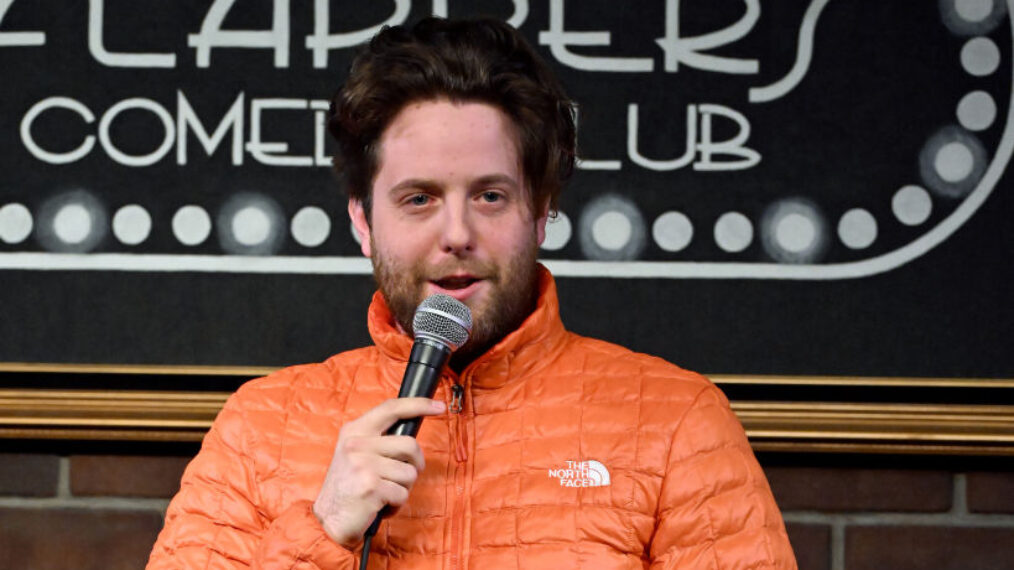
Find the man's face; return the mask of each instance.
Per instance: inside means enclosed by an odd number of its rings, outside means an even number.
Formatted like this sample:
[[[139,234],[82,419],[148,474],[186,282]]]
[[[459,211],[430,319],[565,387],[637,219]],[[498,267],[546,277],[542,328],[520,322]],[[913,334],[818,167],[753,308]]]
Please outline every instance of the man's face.
[[[470,360],[520,325],[532,310],[537,286],[536,261],[538,248],[545,236],[546,207],[534,214],[521,167],[517,139],[511,119],[493,105],[436,100],[412,103],[397,114],[379,140],[379,168],[373,184],[371,220],[367,218],[360,202],[350,201],[349,212],[362,243],[362,253],[373,260],[375,278],[387,302],[402,328],[410,332],[413,314],[420,301],[434,293],[445,293],[467,304],[473,313],[474,328],[468,344],[456,356]]]

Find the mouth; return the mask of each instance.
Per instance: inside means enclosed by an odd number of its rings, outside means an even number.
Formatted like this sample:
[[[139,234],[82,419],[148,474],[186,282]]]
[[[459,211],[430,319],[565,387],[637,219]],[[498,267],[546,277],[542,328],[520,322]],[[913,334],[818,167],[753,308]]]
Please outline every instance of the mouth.
[[[448,276],[430,281],[439,288],[449,291],[457,291],[469,288],[473,284],[482,280],[480,278],[470,275],[458,275],[454,276]]]

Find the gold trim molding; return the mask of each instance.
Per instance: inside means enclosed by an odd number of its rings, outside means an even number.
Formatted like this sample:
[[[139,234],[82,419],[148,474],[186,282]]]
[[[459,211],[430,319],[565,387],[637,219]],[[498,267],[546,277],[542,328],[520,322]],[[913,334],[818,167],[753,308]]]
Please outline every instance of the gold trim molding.
[[[0,362],[0,372],[19,373],[97,374],[178,375],[257,377],[271,373],[278,369],[270,367],[240,366],[137,364],[112,364],[70,363]]]
[[[860,452],[868,453],[906,453],[1014,456],[1014,406],[1002,405],[896,404],[796,402],[733,402],[732,407],[743,424],[754,448],[759,451]]]
[[[37,439],[68,439],[154,441],[201,441],[229,394],[222,392],[142,391],[51,390],[41,389],[0,389],[0,438]]]
[[[868,377],[842,376],[802,376],[728,375],[717,374],[708,376],[718,385],[760,385],[805,386],[887,387],[926,388],[1014,388],[1014,379],[972,378]]]
[[[1014,405],[971,405],[734,401],[732,405],[756,451],[953,454],[1014,456]],[[0,389],[0,438],[150,441],[199,441],[210,427],[229,394],[224,392],[57,390],[34,389]]]
[[[936,388],[1014,388],[1014,378],[962,378],[878,377],[832,376],[751,375],[705,374],[718,385],[771,385],[794,386],[842,386]],[[252,378],[266,375],[282,367],[250,366],[185,365],[147,364],[69,363],[0,362],[0,372],[23,373],[168,375],[230,376]]]

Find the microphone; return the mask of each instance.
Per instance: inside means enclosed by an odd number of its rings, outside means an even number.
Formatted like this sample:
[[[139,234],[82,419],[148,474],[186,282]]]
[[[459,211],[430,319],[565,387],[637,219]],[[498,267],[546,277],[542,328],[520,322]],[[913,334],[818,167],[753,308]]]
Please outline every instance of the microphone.
[[[467,306],[450,296],[442,294],[433,294],[420,303],[413,318],[414,342],[403,378],[398,397],[423,397],[432,398],[442,372],[452,352],[461,347],[467,340],[472,328],[471,312]],[[388,435],[400,435],[417,436],[423,417],[401,419],[384,433]],[[364,534],[363,554],[361,564],[365,564],[369,550],[370,538],[376,534],[380,522],[389,509],[384,507]]]
[[[433,294],[420,303],[413,318],[414,342],[403,378],[398,397],[432,397],[442,372],[452,352],[461,347],[467,340],[472,328],[471,312],[467,306],[452,297],[442,294]],[[385,434],[416,436],[422,421],[421,417],[398,420]]]

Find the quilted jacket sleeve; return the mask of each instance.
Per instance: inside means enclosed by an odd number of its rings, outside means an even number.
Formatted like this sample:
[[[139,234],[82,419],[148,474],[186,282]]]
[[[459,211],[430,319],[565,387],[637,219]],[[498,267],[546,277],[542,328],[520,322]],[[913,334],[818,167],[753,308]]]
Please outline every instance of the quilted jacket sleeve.
[[[311,501],[296,501],[272,521],[259,506],[257,476],[253,461],[246,451],[249,447],[243,389],[228,400],[205,439],[200,452],[186,469],[179,492],[170,503],[165,522],[148,562],[147,569],[266,568],[281,569],[353,568],[354,554],[329,540],[311,510]]]
[[[657,528],[651,547],[652,569],[684,568],[707,569],[796,569],[796,563],[780,514],[764,475],[752,452],[741,425],[720,390],[711,385],[701,392],[684,416],[673,437],[669,453],[668,466],[661,493]]]

